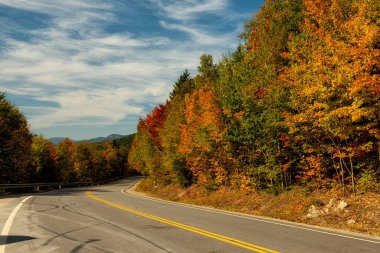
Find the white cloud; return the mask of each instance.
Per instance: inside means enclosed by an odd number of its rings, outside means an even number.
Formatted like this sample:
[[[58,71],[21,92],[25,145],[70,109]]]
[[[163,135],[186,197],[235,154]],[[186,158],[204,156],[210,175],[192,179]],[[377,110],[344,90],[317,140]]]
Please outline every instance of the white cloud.
[[[74,10],[80,11],[81,10],[87,10],[112,9],[112,5],[102,2],[94,0],[74,0],[56,1],[52,4],[51,0],[37,0],[33,1],[27,0],[1,0],[0,4],[19,9],[30,11],[44,13],[49,15],[51,14],[64,16],[68,14],[71,16]]]
[[[132,92],[127,88],[121,88],[117,89],[99,89],[91,91],[82,89],[82,90],[65,91],[64,93],[49,97],[60,104],[60,108],[51,108],[48,110],[48,114],[32,117],[30,123],[37,128],[43,128],[48,127],[57,123],[60,125],[70,124],[68,125],[95,124],[106,125],[115,123],[123,119],[127,112],[132,115],[137,115],[143,112],[143,108],[140,106],[128,105],[128,100],[131,100],[136,93]],[[39,110],[39,108],[34,107],[30,108]]]
[[[187,25],[176,24],[168,23],[164,21],[160,21],[160,23],[164,28],[169,29],[181,31],[186,33],[189,34],[193,41],[195,41],[200,45],[218,45],[222,44],[226,47],[232,47],[236,42],[237,34],[238,34],[237,30],[234,31],[230,33],[218,34],[211,34],[206,31],[203,31],[202,29]]]
[[[178,20],[191,20],[197,17],[202,14],[206,13],[219,15],[224,12],[228,5],[228,0],[187,0],[183,1],[169,0],[152,0],[153,4],[154,3],[160,8],[164,15],[170,18]]]
[[[69,124],[96,125],[116,124],[126,117],[146,114],[144,104],[154,104],[165,101],[174,81],[185,68],[195,71],[200,55],[205,52],[219,56],[226,48],[231,48],[237,41],[237,32],[217,33],[206,27],[200,28],[190,20],[202,13],[223,13],[228,5],[228,0],[217,0],[197,1],[193,0],[179,1],[171,1],[167,4],[162,1],[153,2],[173,20],[167,21],[161,19],[160,25],[167,30],[176,30],[189,34],[190,40],[176,40],[162,33],[154,36],[138,36],[130,32],[108,33],[104,29],[106,24],[118,22],[118,18],[115,13],[116,6],[96,0],[71,0],[59,1],[41,0],[0,0],[0,4],[19,9],[48,15],[51,19],[44,27],[31,30],[25,29],[21,31],[28,35],[29,39],[25,41],[12,38],[0,32],[4,50],[0,51],[0,64],[1,90],[13,94],[30,97],[39,100],[58,102],[59,107],[26,106],[20,107],[26,114],[33,129],[38,129]]]

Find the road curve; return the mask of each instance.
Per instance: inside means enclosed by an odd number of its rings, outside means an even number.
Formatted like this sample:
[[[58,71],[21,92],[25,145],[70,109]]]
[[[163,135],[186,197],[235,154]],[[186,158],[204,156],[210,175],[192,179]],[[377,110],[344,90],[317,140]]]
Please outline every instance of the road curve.
[[[35,195],[25,200],[25,196],[11,199],[0,199],[0,232],[0,251],[11,253],[42,252],[40,253],[63,252],[77,253],[82,252],[176,252],[180,253],[195,252],[254,252],[265,253],[288,252],[294,253],[301,252],[340,252],[344,253],[359,252],[380,253],[380,240],[324,230],[289,223],[203,208],[162,201],[130,194],[124,190],[133,185],[138,179],[133,178],[121,180],[109,185],[93,187],[60,190]],[[15,217],[10,221],[9,217],[11,213]]]

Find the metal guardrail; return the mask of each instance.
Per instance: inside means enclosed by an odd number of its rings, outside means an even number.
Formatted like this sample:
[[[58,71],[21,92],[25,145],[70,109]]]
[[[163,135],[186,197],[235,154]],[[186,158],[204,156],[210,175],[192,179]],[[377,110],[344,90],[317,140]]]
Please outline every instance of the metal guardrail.
[[[0,184],[0,195],[16,193],[20,193],[35,192],[47,191],[65,188],[83,187],[88,186],[100,185],[116,181],[124,178],[127,176],[122,176],[124,177],[113,178],[113,179],[97,182],[74,182],[68,183],[64,182],[46,183],[39,183],[17,184]]]
[[[36,187],[47,186],[66,186],[85,185],[89,185],[94,184],[91,182],[77,182],[73,183],[43,183],[25,184],[0,184],[0,189],[9,189],[26,188]]]

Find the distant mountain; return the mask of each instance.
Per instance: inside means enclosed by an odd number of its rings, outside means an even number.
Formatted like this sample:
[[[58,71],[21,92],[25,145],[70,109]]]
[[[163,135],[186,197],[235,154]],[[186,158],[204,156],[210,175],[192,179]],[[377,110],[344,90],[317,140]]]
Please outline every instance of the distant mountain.
[[[122,138],[126,135],[112,134],[106,137],[99,137],[87,140],[83,140],[77,141],[75,142],[85,142],[94,143],[106,141],[110,141]]]
[[[60,137],[54,137],[47,140],[51,141],[53,144],[57,144],[64,140],[66,138]]]
[[[85,142],[94,143],[106,141],[110,141],[120,139],[126,136],[127,135],[112,134],[106,137],[100,137],[84,140],[74,140],[74,142]],[[58,137],[54,137],[49,139],[48,140],[55,144],[57,144],[65,139],[66,138]]]
[[[134,138],[135,134],[131,134],[127,135],[119,139],[117,139],[113,140],[113,144],[120,147],[125,147],[129,149],[130,149]]]

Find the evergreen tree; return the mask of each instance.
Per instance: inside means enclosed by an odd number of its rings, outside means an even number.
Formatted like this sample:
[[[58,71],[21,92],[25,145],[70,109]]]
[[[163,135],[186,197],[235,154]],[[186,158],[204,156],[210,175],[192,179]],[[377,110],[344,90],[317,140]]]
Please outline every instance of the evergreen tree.
[[[194,82],[191,77],[190,74],[187,69],[180,75],[180,76],[174,85],[172,93],[171,91],[169,97],[172,101],[173,98],[177,96],[181,98],[182,99],[183,98],[185,94],[190,93],[193,91],[195,87]]]

